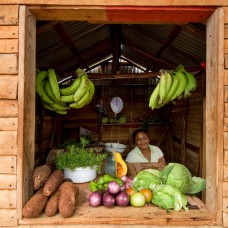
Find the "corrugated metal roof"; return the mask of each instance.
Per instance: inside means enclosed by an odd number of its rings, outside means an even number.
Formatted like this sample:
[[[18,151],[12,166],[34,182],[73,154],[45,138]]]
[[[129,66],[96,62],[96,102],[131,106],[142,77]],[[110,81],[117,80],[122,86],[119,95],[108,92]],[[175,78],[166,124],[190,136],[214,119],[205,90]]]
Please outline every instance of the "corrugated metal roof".
[[[101,63],[103,69],[102,73],[109,74],[118,73],[122,74],[127,72],[134,73],[153,71],[157,71],[162,68],[164,69],[173,68],[180,63],[187,68],[192,67],[200,69],[200,64],[206,60],[206,28],[204,24],[198,23],[191,23],[182,25],[168,24],[121,24],[114,28],[113,25],[105,24],[91,24],[87,22],[75,21],[57,22],[37,21],[37,36],[36,57],[37,67],[41,69],[53,68],[60,74],[74,71],[78,67],[85,68],[89,73],[93,68],[93,73]],[[117,58],[120,67],[113,73],[112,64],[106,60],[111,57]],[[120,58],[126,60],[125,65],[121,63]]]

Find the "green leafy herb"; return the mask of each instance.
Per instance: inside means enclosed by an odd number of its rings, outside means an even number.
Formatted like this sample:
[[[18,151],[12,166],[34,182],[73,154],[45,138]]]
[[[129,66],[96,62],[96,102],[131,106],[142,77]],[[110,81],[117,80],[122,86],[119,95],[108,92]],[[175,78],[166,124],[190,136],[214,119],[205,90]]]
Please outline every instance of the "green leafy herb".
[[[88,167],[93,168],[95,165],[97,169],[98,174],[99,173],[101,172],[102,161],[106,158],[107,154],[97,154],[90,148],[84,148],[78,147],[75,145],[69,145],[67,148],[66,152],[60,152],[55,156],[54,161],[57,167],[57,168],[62,169],[66,168],[72,170],[76,168],[81,167],[83,168]]]

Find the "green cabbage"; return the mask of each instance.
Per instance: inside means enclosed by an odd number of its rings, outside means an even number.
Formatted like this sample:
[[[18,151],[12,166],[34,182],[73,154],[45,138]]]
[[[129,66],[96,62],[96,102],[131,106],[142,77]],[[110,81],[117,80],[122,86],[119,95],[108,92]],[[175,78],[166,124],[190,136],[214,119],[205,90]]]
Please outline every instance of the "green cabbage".
[[[187,197],[179,190],[174,187],[165,184],[161,184],[161,185],[156,186],[153,191],[153,195],[152,202],[155,206],[158,206],[168,211],[169,211],[172,209],[176,210],[174,211],[179,211],[183,208],[185,209],[183,210],[188,210],[187,203]]]
[[[206,187],[206,180],[203,178],[194,176],[193,178],[192,176],[192,183],[189,190],[188,190],[187,194],[193,195],[191,194],[196,194],[205,189]]]
[[[153,190],[157,185],[161,184],[161,180],[154,174],[149,171],[145,170],[143,170],[138,173],[133,180],[133,181],[132,185],[135,190],[140,191],[140,189],[149,188],[151,190]]]
[[[190,171],[184,165],[177,163],[170,163],[166,166],[165,166],[160,177],[162,181],[163,184],[167,184],[174,187],[178,189],[183,193],[186,194],[190,189],[192,185],[192,177]]]

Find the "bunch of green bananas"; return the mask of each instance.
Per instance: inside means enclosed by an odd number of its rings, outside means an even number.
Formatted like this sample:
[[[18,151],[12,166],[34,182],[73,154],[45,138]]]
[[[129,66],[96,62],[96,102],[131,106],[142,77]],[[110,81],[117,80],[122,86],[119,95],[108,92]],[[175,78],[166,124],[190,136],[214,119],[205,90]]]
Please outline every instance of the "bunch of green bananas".
[[[164,69],[160,70],[160,80],[159,82],[153,91],[150,97],[149,102],[149,106],[152,110],[154,109],[163,107],[163,106],[171,101],[173,102],[176,99],[180,99],[184,96],[186,98],[190,96],[192,92],[196,89],[197,85],[197,82],[195,78],[192,73],[186,71],[182,65],[178,65],[176,69],[171,71],[165,70]]]
[[[48,69],[48,71],[37,71],[36,78],[36,91],[42,101],[43,106],[47,109],[52,110],[60,114],[67,114],[67,110],[73,108],[77,108],[75,109],[81,108],[86,105],[89,104],[92,99],[95,92],[95,87],[92,81],[88,77],[88,76],[82,69],[78,68],[76,71],[77,77],[70,86],[64,88],[60,88],[58,82],[56,74],[54,69]]]

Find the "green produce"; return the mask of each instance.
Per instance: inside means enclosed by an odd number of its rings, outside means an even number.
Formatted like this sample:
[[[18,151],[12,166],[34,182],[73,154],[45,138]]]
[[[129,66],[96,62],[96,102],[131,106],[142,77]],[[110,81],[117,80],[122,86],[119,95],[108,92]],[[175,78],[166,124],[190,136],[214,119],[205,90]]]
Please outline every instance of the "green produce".
[[[178,189],[185,194],[189,191],[192,184],[192,177],[190,171],[184,165],[177,163],[169,163],[167,166],[166,165],[162,171],[161,178],[163,184],[167,184],[172,186]]]
[[[151,94],[149,101],[149,106],[152,110],[157,108],[161,108],[162,107],[170,102],[175,102],[175,99],[180,99],[183,97],[188,98],[191,94],[196,88],[197,87],[197,83],[195,78],[192,73],[186,71],[182,65],[178,65],[176,69],[171,71],[165,70],[160,70],[160,80],[159,82]]]
[[[123,116],[120,116],[119,120],[118,118],[118,123],[126,123],[127,122],[127,118],[126,117],[122,115]]]
[[[164,184],[160,184],[162,185],[158,185],[153,191],[153,195],[152,202],[153,204],[162,208],[168,211],[169,211],[172,209],[176,210],[174,211],[179,211],[183,208],[185,209],[183,210],[188,210],[187,206],[187,197],[179,190],[174,187]]]
[[[56,73],[55,75],[55,70],[53,69],[48,69],[48,79],[50,83],[51,88],[54,95],[58,102],[59,100],[60,102],[60,91],[58,83]]]
[[[107,174],[104,175],[99,177],[97,181],[94,180],[90,182],[89,187],[90,187],[90,191],[93,192],[98,190],[103,189],[107,190],[108,183],[112,182],[113,181],[117,182],[118,185],[121,186],[124,184],[122,183],[121,179],[117,178],[115,178]]]
[[[79,76],[81,77],[81,81],[79,86],[77,90],[75,92],[73,96],[74,100],[74,102],[76,102],[80,100],[85,94],[88,89],[88,77],[86,73],[82,70],[79,67],[77,70],[78,77]]]
[[[146,201],[144,195],[140,192],[135,192],[137,193],[133,193],[130,198],[130,204],[135,207],[141,207],[145,206]]]
[[[188,190],[187,194],[191,194],[190,195],[199,193],[200,192],[206,188],[206,182],[204,178],[194,176],[193,178],[192,176],[192,183],[189,190]]]
[[[39,71],[36,75],[36,91],[38,95],[39,95],[42,100],[43,101],[50,104],[54,103],[52,99],[48,97],[47,93],[44,89],[45,81],[48,77],[48,72],[46,71]]]
[[[101,124],[107,124],[109,122],[109,118],[106,116],[102,116],[101,122],[103,123]]]
[[[149,171],[145,170],[143,170],[138,173],[133,180],[133,181],[132,185],[135,190],[140,191],[140,189],[150,188],[148,189],[153,190],[156,186],[161,184],[162,183],[160,179],[154,174]]]
[[[78,79],[75,79],[73,83],[69,86],[65,88],[61,88],[60,91],[61,95],[65,96],[69,95],[73,95],[75,93],[79,86],[81,81],[81,78],[79,77],[76,78]]]
[[[159,178],[160,178],[161,174],[161,171],[160,171],[156,169],[144,169],[146,170],[142,170],[153,174]]]

